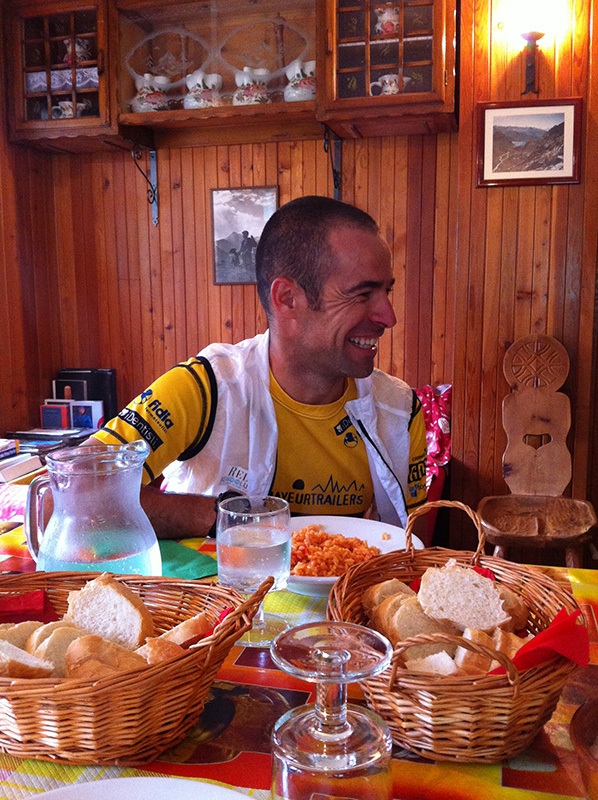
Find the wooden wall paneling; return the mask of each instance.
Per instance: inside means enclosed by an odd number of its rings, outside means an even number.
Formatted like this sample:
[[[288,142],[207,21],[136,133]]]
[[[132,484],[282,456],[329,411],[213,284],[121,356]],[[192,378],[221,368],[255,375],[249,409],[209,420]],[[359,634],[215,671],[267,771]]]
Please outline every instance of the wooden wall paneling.
[[[208,287],[213,284],[211,233],[212,228],[209,190],[206,186],[205,148],[195,148],[190,151],[192,155],[193,183],[193,220],[187,220],[191,210],[186,208],[186,218],[185,225],[190,224],[195,232],[194,247],[194,259],[193,263],[196,273],[196,295],[190,299],[189,313],[193,314],[196,324],[197,338],[189,355],[195,355],[209,339],[209,318]]]
[[[178,363],[187,359],[191,348],[188,338],[187,297],[188,288],[187,283],[187,274],[185,262],[185,238],[193,235],[193,228],[185,229],[183,222],[184,215],[183,200],[183,187],[193,178],[183,168],[183,154],[187,151],[182,148],[169,150],[171,169],[171,197],[172,255],[174,294],[174,316],[172,320],[175,336],[175,352],[174,363]]]
[[[418,327],[419,339],[417,350],[417,386],[430,383],[431,377],[433,309],[434,284],[435,232],[436,192],[436,163],[437,147],[436,136],[424,136],[422,141],[421,215],[420,238],[420,278],[419,323]]]
[[[516,286],[514,328],[514,341],[531,331],[531,304],[533,284],[533,227],[536,187],[520,187],[518,231],[518,245],[516,263]]]
[[[431,385],[437,385],[445,382],[445,357],[447,322],[447,286],[451,260],[449,252],[449,226],[451,202],[450,190],[451,182],[451,155],[450,148],[451,138],[449,134],[439,134],[436,138],[437,153],[436,158],[435,200],[436,208],[435,218],[433,266],[432,317],[430,380]]]
[[[353,177],[354,185],[351,202],[358,207],[367,211],[368,196],[369,168],[368,158],[369,152],[369,140],[362,139],[354,141],[354,166]]]
[[[84,293],[84,299],[78,301],[78,320],[84,333],[82,344],[83,349],[81,355],[86,360],[79,363],[103,366],[100,346],[100,322],[96,308],[97,267],[95,252],[95,235],[93,227],[87,223],[93,206],[92,195],[92,171],[91,160],[83,156],[72,159],[71,176],[77,188],[73,196],[73,226],[76,237],[76,246],[78,279],[81,283]],[[121,236],[127,233],[126,219],[123,218]],[[125,252],[127,271],[131,260],[129,254]]]
[[[279,145],[273,142],[264,144],[264,166],[265,170],[264,179],[265,185],[279,186],[278,204],[281,206],[282,202],[279,180]],[[255,310],[255,328],[256,332],[264,332],[268,327],[264,309],[258,300],[256,291]]]
[[[279,204],[282,205],[291,200],[293,196],[292,193],[291,168],[291,143],[287,141],[279,143],[277,147],[278,155],[278,175],[279,197]]]
[[[379,185],[380,197],[379,210],[376,219],[378,223],[382,238],[388,243],[392,256],[395,216],[395,176],[393,170],[395,157],[394,152],[394,137],[386,137],[380,141],[380,164]],[[379,348],[379,364],[380,368],[393,375],[393,353],[394,345],[393,330],[386,332],[380,341]],[[394,303],[394,290],[390,299]],[[397,268],[393,258],[393,269]]]
[[[208,274],[208,291],[206,301],[208,325],[208,341],[221,341],[220,314],[220,305],[221,287],[215,284],[213,238],[212,201],[212,189],[227,187],[220,185],[221,177],[219,167],[218,147],[205,148],[205,194],[208,213],[207,222],[209,236],[208,249],[209,260],[207,268]]]
[[[185,311],[185,341],[181,361],[187,360],[199,350],[198,329],[197,290],[199,272],[199,266],[196,262],[196,228],[199,224],[195,212],[194,197],[195,199],[193,160],[193,149],[183,147],[180,151],[180,168],[181,172],[180,205],[178,224],[180,228],[181,254],[181,264],[184,277],[184,294],[182,301]]]
[[[250,187],[266,186],[265,148],[262,143],[248,144],[241,147],[241,166],[240,185]],[[242,338],[252,337],[256,332],[256,304],[257,300],[256,283],[240,286],[241,319],[243,320]]]
[[[547,299],[551,258],[550,245],[550,226],[553,191],[552,186],[539,186],[536,192],[534,215],[533,272],[533,284],[531,306],[531,323],[530,328],[533,332],[546,333],[547,329]]]
[[[251,146],[229,146],[229,168],[228,175],[231,187],[253,186],[251,174],[252,155]],[[245,319],[243,302],[244,298],[244,286],[239,284],[230,286],[230,315],[228,329],[231,343],[245,339]],[[243,157],[247,164],[247,170],[244,171],[242,165]],[[246,178],[249,172],[249,180],[245,183]]]
[[[393,177],[395,204],[394,202],[394,219],[391,236],[389,242],[392,250],[395,282],[392,298],[397,322],[391,333],[392,343],[392,351],[391,374],[406,380],[405,375],[406,332],[407,326],[406,312],[407,302],[406,270],[407,250],[407,217],[408,213],[407,190],[407,182],[409,155],[408,137],[395,137],[393,160],[389,167]]]
[[[438,321],[438,339],[444,339],[444,360],[442,364],[433,364],[433,368],[439,368],[439,372],[433,375],[433,383],[438,384],[452,381],[455,352],[455,330],[462,317],[463,312],[462,303],[457,311],[457,296],[456,289],[457,285],[458,253],[458,219],[460,202],[458,194],[459,182],[459,142],[457,133],[448,135],[450,156],[448,162],[437,160],[437,167],[448,164],[449,173],[447,243],[447,257],[445,269],[438,268],[437,272],[439,276],[445,275],[446,289],[446,320],[444,326]],[[444,138],[440,134],[439,141]]]
[[[551,269],[549,279],[547,311],[547,329],[559,341],[563,342],[564,308],[564,299],[567,258],[568,258],[567,245],[569,186],[554,187],[552,210],[552,217],[550,223],[551,245]]]
[[[220,332],[215,341],[228,342],[232,341],[231,321],[232,305],[232,296],[231,285],[219,285],[219,322]],[[218,172],[217,183],[214,188],[231,188],[230,173],[230,146],[219,146],[217,149],[217,168]]]
[[[162,231],[164,227],[164,206],[166,202],[165,192],[168,185],[168,174],[165,175],[164,164],[168,157],[168,151],[164,150],[158,155],[157,177],[159,196],[159,210],[160,220],[158,226],[154,226],[151,222],[151,211],[147,202],[144,211],[148,216],[148,254],[150,270],[152,331],[151,348],[153,363],[152,374],[155,379],[167,369],[164,329],[164,304],[162,286],[162,264],[161,251]],[[149,174],[149,157],[144,152],[140,165],[145,174]]]
[[[423,159],[422,136],[410,136],[408,142],[408,161],[406,203],[407,209],[405,276],[405,368],[404,379],[412,386],[417,386],[419,382],[418,367],[419,363],[418,354],[420,346],[425,346],[420,340],[420,303],[423,287],[421,272],[422,191],[422,177]]]
[[[132,164],[131,194],[134,199],[133,205],[126,209],[130,227],[134,229],[135,247],[129,251],[137,256],[139,269],[140,297],[141,306],[139,347],[133,358],[141,366],[141,378],[139,383],[133,386],[125,386],[117,372],[117,391],[119,398],[119,406],[123,406],[136,396],[158,376],[154,365],[154,314],[152,290],[152,260],[150,242],[151,215],[147,198],[147,184],[139,170]],[[146,173],[146,155],[142,154],[140,168]],[[158,188],[158,203],[160,193]]]
[[[176,201],[173,197],[173,184],[178,183],[180,178],[176,163],[178,150],[166,149],[160,152],[157,165],[158,183],[163,189],[160,200],[160,222],[158,226],[159,238],[159,255],[162,303],[161,337],[163,342],[165,365],[166,370],[178,362],[178,352],[176,337],[177,315],[178,310],[175,283],[175,274],[173,231],[173,205]]]

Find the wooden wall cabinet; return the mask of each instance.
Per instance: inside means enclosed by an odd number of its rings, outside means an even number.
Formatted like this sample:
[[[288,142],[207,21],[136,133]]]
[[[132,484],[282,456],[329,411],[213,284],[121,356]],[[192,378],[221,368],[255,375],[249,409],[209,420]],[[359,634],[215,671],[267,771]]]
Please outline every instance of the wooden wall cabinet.
[[[456,47],[456,0],[398,0],[390,3],[377,0],[318,0],[318,84],[317,117],[342,138],[352,138],[451,131],[457,128],[455,93]]]
[[[455,0],[257,0],[220,0],[180,2],[173,0],[60,0],[12,0],[7,29],[7,63],[9,74],[10,140],[72,150],[91,149],[105,143],[130,147],[132,140],[157,147],[310,139],[322,137],[325,125],[343,139],[456,130],[455,82],[456,46]]]
[[[58,2],[23,0],[9,0],[9,10],[5,16],[5,48],[8,83],[9,136],[11,141],[34,144],[51,150],[77,152],[115,145],[130,147],[129,135],[134,140],[150,144],[145,130],[123,132],[120,128],[115,105],[115,82],[111,75],[109,43],[114,33],[114,24],[110,16],[107,0],[62,0]]]

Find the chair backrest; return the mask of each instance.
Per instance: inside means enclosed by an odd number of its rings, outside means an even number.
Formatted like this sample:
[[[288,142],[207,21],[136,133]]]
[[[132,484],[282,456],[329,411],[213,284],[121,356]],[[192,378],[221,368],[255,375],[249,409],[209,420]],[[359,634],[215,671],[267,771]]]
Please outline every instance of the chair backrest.
[[[507,436],[507,446],[503,455],[503,476],[512,494],[561,496],[571,479],[571,458],[566,441],[571,422],[569,398],[558,390],[566,380],[569,370],[569,358],[563,345],[551,336],[532,334],[519,339],[508,349],[503,362],[503,370],[512,392],[503,399],[503,426]]]

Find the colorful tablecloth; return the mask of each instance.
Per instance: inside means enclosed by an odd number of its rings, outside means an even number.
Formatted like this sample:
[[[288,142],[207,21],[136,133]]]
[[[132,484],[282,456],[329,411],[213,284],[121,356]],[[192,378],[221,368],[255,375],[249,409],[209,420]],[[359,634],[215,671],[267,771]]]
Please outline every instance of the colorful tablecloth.
[[[286,675],[275,667],[267,650],[234,647],[225,662],[210,693],[202,716],[185,740],[143,769],[67,766],[0,755],[0,800],[21,800],[61,786],[116,777],[147,776],[177,776],[219,783],[261,800],[268,800],[271,769],[270,732],[275,720],[288,709],[313,700],[313,686]],[[518,757],[495,765],[467,765],[432,762],[395,748],[393,761],[394,795],[397,800],[544,800],[559,798],[580,798],[584,795],[578,763],[569,738],[568,726],[575,709],[587,698],[598,695],[598,571],[557,568],[542,568],[570,590],[582,608],[588,622],[590,638],[590,667],[575,673],[566,686],[554,715],[530,747]],[[266,609],[284,614],[292,625],[325,617],[326,601],[286,592],[271,593],[266,600]],[[211,554],[214,550],[214,541],[190,540],[185,545]],[[359,688],[350,686],[350,697],[361,702]],[[8,558],[22,558],[18,553]],[[16,562],[8,562],[14,570]]]

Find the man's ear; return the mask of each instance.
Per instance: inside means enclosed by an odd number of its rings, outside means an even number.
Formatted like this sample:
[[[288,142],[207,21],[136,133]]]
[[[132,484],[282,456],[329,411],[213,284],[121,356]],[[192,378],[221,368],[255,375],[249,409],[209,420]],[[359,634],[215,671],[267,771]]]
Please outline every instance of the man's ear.
[[[270,298],[273,311],[279,316],[291,317],[295,315],[297,311],[305,305],[305,292],[292,280],[285,277],[278,277],[273,280],[270,290]]]

